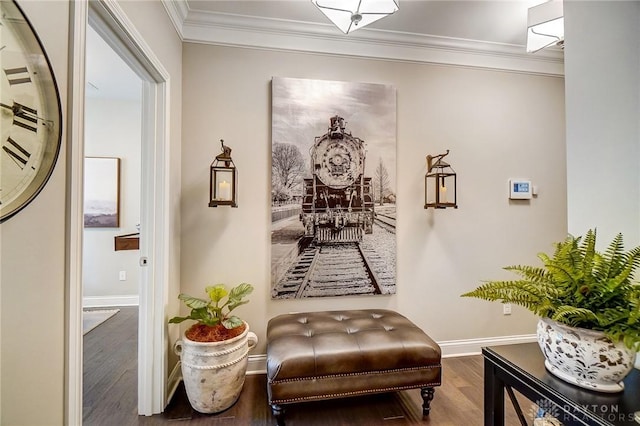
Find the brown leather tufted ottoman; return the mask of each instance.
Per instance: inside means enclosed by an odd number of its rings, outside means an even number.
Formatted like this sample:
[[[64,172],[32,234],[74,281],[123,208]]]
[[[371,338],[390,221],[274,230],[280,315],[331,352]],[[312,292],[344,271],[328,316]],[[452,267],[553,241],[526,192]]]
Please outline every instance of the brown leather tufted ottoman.
[[[284,410],[282,405],[305,401],[328,399],[416,388],[420,388],[423,401],[423,415],[428,415],[434,394],[434,386],[441,385],[441,350],[437,343],[405,317],[393,311],[380,309],[339,311],[287,314],[277,316],[269,321],[267,331],[267,386],[269,402],[279,425],[284,425]]]

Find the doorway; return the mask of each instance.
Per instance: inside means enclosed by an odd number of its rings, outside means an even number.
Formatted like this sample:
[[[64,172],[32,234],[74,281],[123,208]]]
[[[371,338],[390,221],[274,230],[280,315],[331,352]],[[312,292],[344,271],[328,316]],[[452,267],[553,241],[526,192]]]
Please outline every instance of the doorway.
[[[85,158],[84,181],[84,222],[82,263],[83,325],[83,423],[88,424],[102,424],[105,414],[113,416],[113,411],[137,412],[137,398],[129,398],[137,393],[137,343],[140,273],[138,244],[139,240],[140,218],[142,108],[142,80],[120,57],[90,24],[87,29],[86,49],[85,123],[84,152]],[[120,324],[119,328],[106,327],[107,321]],[[120,402],[120,395],[130,396]],[[132,244],[117,244],[122,240]]]
[[[166,176],[169,75],[115,1],[72,2],[73,30],[73,56],[81,59],[71,72],[74,81],[68,130],[70,143],[68,156],[70,180],[68,254],[68,316],[66,399],[65,424],[80,424],[82,420],[82,366],[83,250],[83,208],[85,145],[84,137],[86,77],[84,71],[84,63],[89,25],[130,68],[141,81],[140,136],[139,159],[139,220],[140,228],[139,249],[136,258],[139,280],[138,344],[137,411],[139,415],[150,415],[162,412],[166,404],[167,384],[167,339],[164,315],[164,304],[168,288],[166,259],[168,231],[166,197],[168,186]],[[120,125],[117,120],[109,120],[112,127]],[[115,272],[120,280],[120,268]]]

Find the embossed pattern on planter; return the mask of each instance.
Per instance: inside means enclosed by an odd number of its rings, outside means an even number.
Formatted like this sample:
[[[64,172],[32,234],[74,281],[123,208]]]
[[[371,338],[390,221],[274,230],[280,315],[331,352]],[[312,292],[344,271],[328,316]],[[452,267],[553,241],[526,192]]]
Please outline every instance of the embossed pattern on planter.
[[[537,328],[538,343],[547,361],[545,365],[551,373],[564,380],[581,387],[602,392],[615,392],[623,390],[622,381],[634,366],[635,351],[629,349],[621,342],[614,343],[602,332],[567,326],[546,318],[540,318]]]
[[[175,351],[181,358],[181,368],[186,392],[191,405],[197,411],[203,413],[215,413],[223,411],[232,406],[238,399],[242,390],[245,379],[248,360],[248,351],[257,345],[257,337],[247,326],[246,330],[240,335],[226,341],[209,343],[194,342],[185,337],[180,341],[176,342]]]

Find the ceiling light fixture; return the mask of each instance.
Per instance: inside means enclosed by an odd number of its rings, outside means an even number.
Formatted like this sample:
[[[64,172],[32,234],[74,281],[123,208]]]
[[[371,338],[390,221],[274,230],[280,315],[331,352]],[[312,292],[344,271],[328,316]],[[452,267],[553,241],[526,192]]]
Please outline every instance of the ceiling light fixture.
[[[397,0],[311,0],[314,5],[345,34],[352,32],[394,13],[399,9]]]
[[[526,49],[528,53],[534,53],[544,48],[554,45],[563,46],[564,42],[564,29],[563,6],[562,0],[551,0],[528,9],[527,32],[527,47]]]

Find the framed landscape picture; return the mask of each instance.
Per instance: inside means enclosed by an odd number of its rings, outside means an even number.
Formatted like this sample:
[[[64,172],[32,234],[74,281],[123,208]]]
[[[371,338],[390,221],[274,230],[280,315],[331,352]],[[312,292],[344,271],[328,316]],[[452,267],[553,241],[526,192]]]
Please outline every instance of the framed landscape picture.
[[[120,158],[102,157],[85,157],[84,202],[84,226],[88,228],[115,228],[119,227],[119,200],[120,168]]]

